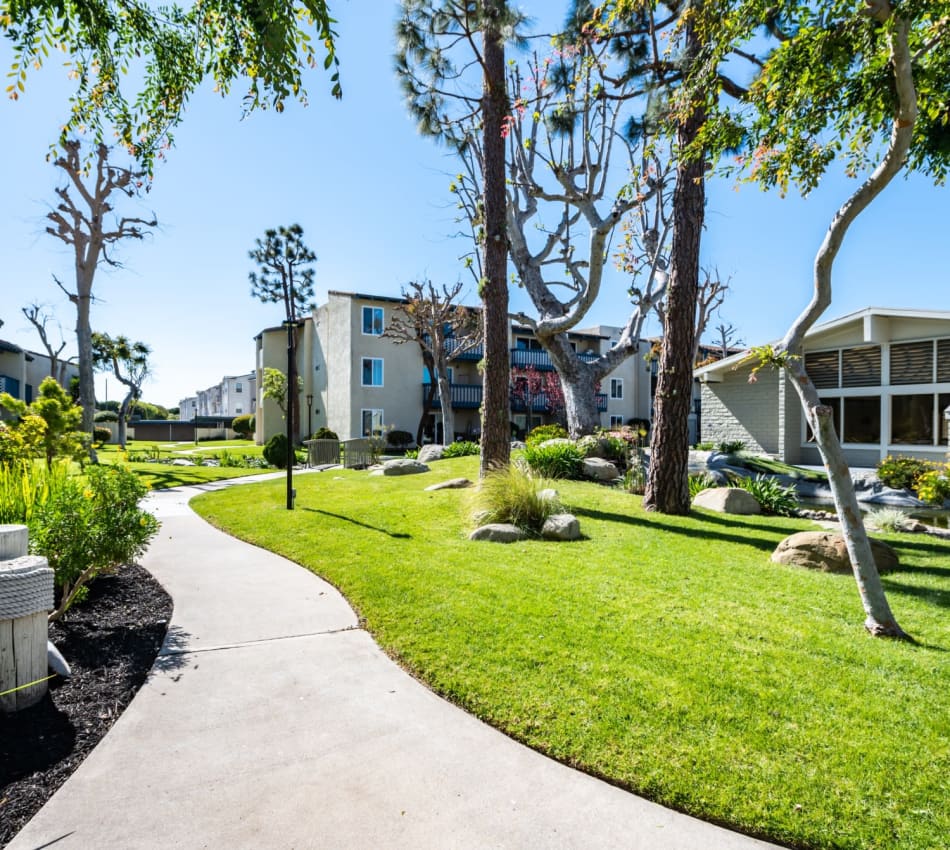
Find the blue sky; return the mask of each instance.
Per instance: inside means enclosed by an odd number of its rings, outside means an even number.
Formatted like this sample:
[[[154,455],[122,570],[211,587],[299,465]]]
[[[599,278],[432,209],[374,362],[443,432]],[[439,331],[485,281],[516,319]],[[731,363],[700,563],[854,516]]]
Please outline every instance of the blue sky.
[[[459,260],[471,244],[452,235],[460,230],[448,184],[457,167],[445,150],[417,134],[403,104],[392,68],[394,2],[332,2],[338,25],[344,100],[329,99],[327,80],[317,71],[307,80],[311,105],[241,118],[239,95],[224,100],[207,89],[194,96],[166,162],[157,167],[151,193],[124,208],[130,214],[156,215],[161,225],[152,237],[121,249],[124,269],[100,269],[94,288],[93,328],[146,342],[152,349],[153,377],[144,390],[145,399],[170,406],[221,379],[253,369],[254,334],[281,321],[280,306],[257,303],[248,293],[249,251],[266,228],[299,222],[318,259],[315,269],[318,301],[328,289],[397,295],[406,282],[422,277],[469,284],[469,303],[475,303],[474,286]],[[718,180],[710,185],[703,258],[732,282],[722,315],[750,345],[779,338],[810,298],[812,261],[832,215],[854,184],[834,177],[804,201]],[[2,101],[4,185],[0,201],[0,248],[4,261],[0,337],[38,351],[40,341],[19,310],[35,300],[48,305],[72,340],[75,311],[52,281],[52,274],[69,283],[72,273],[71,251],[43,230],[59,175],[44,159],[65,113],[68,90],[61,70],[52,64],[31,77],[19,102]],[[950,309],[946,272],[950,264],[950,195],[921,178],[899,178],[852,228],[835,266],[833,303],[825,318],[830,319],[867,306]],[[618,324],[629,311],[624,276],[612,272],[587,324]],[[118,398],[116,381],[97,380],[99,397]],[[528,303],[514,291],[511,309],[528,309]],[[521,5],[530,14],[550,6],[536,1]],[[9,59],[9,47],[0,44],[0,60]]]

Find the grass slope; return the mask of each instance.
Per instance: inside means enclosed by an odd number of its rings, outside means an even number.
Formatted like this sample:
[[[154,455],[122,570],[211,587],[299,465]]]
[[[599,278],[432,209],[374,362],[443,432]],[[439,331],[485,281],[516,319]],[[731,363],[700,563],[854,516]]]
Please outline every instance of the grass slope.
[[[899,550],[903,568],[884,581],[899,619],[918,645],[867,637],[853,579],[772,565],[768,556],[782,536],[809,526],[805,521],[768,517],[729,517],[698,511],[686,518],[644,513],[638,498],[590,484],[558,482],[562,497],[580,518],[586,539],[565,545],[532,540],[506,546],[466,541],[466,491],[423,492],[433,481],[477,473],[477,457],[433,463],[431,473],[403,478],[371,477],[364,472],[335,471],[298,477],[297,511],[285,511],[283,482],[268,482],[201,496],[191,503],[206,519],[242,538],[283,554],[331,581],[345,593],[384,649],[438,691],[499,728],[543,752],[670,806],[790,845],[821,848],[932,848],[945,846],[950,830],[950,617],[950,544],[903,534],[887,537]]]

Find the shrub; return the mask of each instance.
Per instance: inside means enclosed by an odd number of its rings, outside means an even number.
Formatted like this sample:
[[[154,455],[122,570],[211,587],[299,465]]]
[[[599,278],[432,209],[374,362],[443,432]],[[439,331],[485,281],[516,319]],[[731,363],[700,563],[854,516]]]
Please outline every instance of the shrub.
[[[94,418],[94,422],[118,422],[119,417],[117,412],[110,410],[101,410],[95,413]]]
[[[254,429],[254,418],[252,414],[243,414],[234,418],[230,427],[242,438],[249,439],[253,433]]]
[[[101,444],[108,442],[112,437],[111,429],[105,426],[95,426],[93,432],[93,438],[94,442]]]
[[[540,495],[540,490],[545,488],[546,483],[533,477],[517,464],[513,464],[505,469],[489,473],[482,481],[475,497],[476,511],[475,518],[478,523],[509,523],[532,533],[539,533],[547,517],[561,511],[561,505],[557,499],[545,498]]]
[[[794,516],[798,508],[798,499],[795,489],[789,486],[784,486],[773,476],[757,475],[753,478],[737,478],[735,485],[748,491],[758,502],[764,513],[785,516]]]
[[[526,434],[525,443],[530,446],[552,439],[563,439],[569,437],[568,431],[558,424],[539,425]]]
[[[694,448],[699,451],[711,451],[716,449],[716,443],[711,441],[703,441],[705,442],[700,442],[695,445]]]
[[[405,459],[417,459],[419,455],[419,449],[407,449],[405,452]]]
[[[524,451],[523,459],[534,474],[553,479],[560,478],[575,479],[580,477],[583,463],[585,457],[583,451],[572,443],[559,443],[543,446],[529,443]]]
[[[880,462],[877,468],[877,476],[885,486],[895,489],[916,490],[917,478],[931,469],[933,465],[922,459],[901,456],[893,457],[889,456]]]
[[[265,445],[263,451],[263,456],[269,465],[276,467],[279,469],[285,469],[287,464],[288,444],[286,435],[282,433],[277,433],[270,438]]]
[[[413,435],[409,432],[401,430],[392,430],[388,435],[388,444],[395,447],[399,448],[407,446],[414,441]]]
[[[337,433],[326,427],[320,427],[313,433],[312,439],[328,439],[337,440],[339,439]]]
[[[690,499],[692,500],[697,494],[703,490],[720,486],[717,481],[713,476],[706,472],[690,474],[688,479]]]
[[[63,487],[68,477],[69,463],[64,461],[56,461],[51,468],[36,464],[31,460],[7,464],[0,464],[0,524],[29,524],[35,511],[39,509],[49,498],[52,493]]]
[[[445,446],[442,457],[446,459],[467,456],[479,455],[480,451],[480,444],[470,441],[458,441]]]
[[[100,465],[89,467],[86,483],[75,477],[65,479],[34,514],[30,526],[30,550],[47,558],[60,592],[60,602],[50,616],[51,621],[60,618],[73,603],[84,598],[88,583],[101,573],[131,562],[141,554],[158,529],[158,520],[137,505],[147,492],[146,487],[134,473],[125,467]]]
[[[942,504],[950,495],[950,481],[947,477],[947,469],[937,467],[924,472],[917,477],[915,487],[918,498],[929,504]]]
[[[735,454],[741,451],[745,448],[745,443],[741,440],[734,440],[732,441],[725,441],[719,442],[716,446],[718,451],[724,454]]]
[[[882,531],[893,532],[897,532],[902,531],[908,520],[908,515],[899,508],[893,507],[882,507],[873,509],[867,513],[866,520]]]

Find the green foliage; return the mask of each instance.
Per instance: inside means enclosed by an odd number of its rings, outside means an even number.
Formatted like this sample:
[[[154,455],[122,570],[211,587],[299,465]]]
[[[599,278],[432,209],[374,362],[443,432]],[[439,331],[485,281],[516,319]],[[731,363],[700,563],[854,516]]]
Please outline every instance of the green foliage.
[[[303,72],[319,65],[331,71],[332,94],[340,96],[333,23],[326,0],[273,0],[250,4],[233,0],[207,0],[184,7],[111,0],[90,4],[55,0],[10,0],[5,6],[0,28],[13,48],[13,61],[8,95],[16,100],[24,91],[28,72],[41,67],[55,47],[67,54],[66,69],[74,86],[62,136],[85,132],[97,141],[111,141],[114,134],[148,168],[171,136],[170,131],[181,119],[186,104],[205,78],[212,78],[214,89],[225,96],[239,79],[248,85],[243,101],[245,111],[271,106],[280,113],[289,98],[305,100]],[[324,50],[322,60],[315,48]]]
[[[757,475],[753,477],[737,477],[733,485],[746,490],[754,497],[761,507],[764,513],[782,516],[794,516],[798,508],[798,498],[794,487],[784,486],[773,476]]]
[[[47,558],[61,595],[59,604],[50,619],[58,618],[85,595],[87,584],[101,573],[131,562],[141,554],[158,529],[158,522],[153,515],[139,507],[138,503],[147,493],[146,487],[131,470],[121,466],[98,465],[88,468],[86,483],[76,477],[64,479],[59,486],[51,490],[45,502],[35,510],[30,525],[30,550]]]
[[[129,410],[130,417],[135,416],[142,419],[151,420],[165,420],[169,419],[169,411],[165,407],[138,399],[133,401]]]
[[[523,458],[533,473],[550,479],[576,479],[580,477],[583,463],[585,457],[583,451],[572,443],[557,443],[549,445],[528,444],[523,454]]]
[[[391,430],[387,436],[389,446],[390,445],[399,448],[406,446],[413,442],[414,437],[410,432],[399,430]]]
[[[249,439],[253,433],[254,429],[254,418],[253,414],[242,414],[234,418],[231,425],[232,430],[240,436],[244,438]]]
[[[312,307],[314,270],[311,265],[316,261],[316,254],[303,242],[303,229],[298,223],[289,226],[266,230],[264,238],[256,240],[255,247],[248,255],[259,267],[259,271],[249,273],[252,295],[265,303],[283,303],[286,321],[295,321],[303,317]]]
[[[694,499],[697,494],[703,490],[720,486],[716,479],[707,472],[689,474],[688,481],[690,500]]]
[[[909,457],[889,455],[879,463],[876,472],[878,477],[885,486],[895,489],[916,491],[917,481],[919,477],[933,468],[932,464],[926,460]]]
[[[541,490],[550,487],[547,483],[532,476],[516,463],[506,468],[489,474],[481,482],[475,497],[476,509],[473,518],[477,524],[498,523],[511,524],[531,533],[539,534],[547,517],[561,511],[559,500],[541,497]]]
[[[922,473],[916,480],[916,490],[918,498],[927,503],[939,505],[950,497],[950,480],[947,467],[931,469]]]
[[[18,462],[0,464],[0,524],[29,524],[35,511],[49,499],[50,493],[62,488],[69,474],[69,462],[55,462],[51,469],[44,464],[38,465],[31,460],[22,460]]]
[[[480,447],[478,443],[470,441],[456,441],[445,446],[442,457],[446,459],[476,455],[480,454]]]
[[[84,455],[83,434],[78,430],[81,424],[82,410],[52,377],[47,377],[40,383],[38,395],[30,405],[5,393],[0,394],[0,405],[18,417],[19,422],[6,426],[15,430],[25,427],[27,431],[20,436],[7,434],[6,439],[0,438],[0,456],[16,454],[18,444],[21,452],[40,450],[45,457],[49,467],[57,456],[78,459]],[[40,436],[38,424],[31,417],[38,417],[45,425]]]
[[[908,514],[902,509],[895,507],[879,507],[868,511],[865,518],[868,523],[883,531],[894,533],[902,531],[907,524],[908,520]]]
[[[29,461],[43,453],[43,442],[47,427],[45,422],[40,417],[33,415],[22,415],[17,423],[11,424],[0,422],[0,466]],[[0,404],[3,404],[3,396],[0,394]]]
[[[322,439],[339,440],[337,433],[326,427],[321,427],[316,430],[313,435],[312,439]]]
[[[695,445],[694,448],[699,451],[712,451],[716,449],[717,444],[712,441],[703,441],[705,442],[700,442]]]
[[[272,400],[277,404],[285,418],[287,410],[287,376],[277,368],[265,367],[263,371],[262,392],[264,398]],[[297,375],[298,394],[303,391],[304,384],[302,376]]]
[[[118,422],[118,413],[111,410],[100,410],[95,413],[94,418],[94,422]]]
[[[419,455],[419,449],[407,449],[404,455],[406,459],[417,459]]]
[[[565,428],[557,424],[539,425],[526,434],[525,443],[530,446],[551,439],[568,439],[569,435]]]
[[[742,451],[745,447],[744,441],[740,440],[734,440],[732,441],[724,441],[720,442],[716,445],[716,449],[723,454],[735,454]]]
[[[107,442],[111,439],[112,435],[111,429],[105,426],[95,426],[93,433],[93,440],[100,445]]]
[[[288,453],[288,443],[286,435],[281,432],[272,436],[266,443],[264,447],[263,454],[264,459],[271,465],[280,469],[285,469],[287,465]]]

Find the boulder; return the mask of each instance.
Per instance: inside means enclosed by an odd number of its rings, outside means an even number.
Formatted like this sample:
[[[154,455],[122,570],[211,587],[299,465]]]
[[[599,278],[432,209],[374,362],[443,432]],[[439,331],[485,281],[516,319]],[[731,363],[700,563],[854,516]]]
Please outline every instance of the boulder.
[[[398,458],[384,462],[382,469],[383,474],[387,476],[392,476],[425,473],[429,471],[429,467],[424,463],[417,460],[402,458]]]
[[[851,574],[852,570],[844,539],[841,534],[828,531],[807,531],[793,534],[780,542],[771,556],[773,562],[814,569],[826,572]],[[898,567],[899,561],[895,550],[884,542],[871,538],[870,542],[875,562],[880,573],[888,572]]]
[[[610,456],[611,448],[610,442],[605,438],[594,435],[586,435],[577,441],[577,445],[584,453],[586,457],[608,458]]]
[[[618,469],[613,463],[598,457],[588,457],[583,461],[582,468],[582,473],[584,477],[599,481],[611,481],[620,477]]]
[[[441,459],[443,455],[445,447],[440,444],[428,444],[421,447],[418,454],[417,459],[420,463],[426,463],[432,461]]]
[[[433,491],[447,489],[462,489],[472,486],[473,482],[466,478],[462,477],[436,483],[423,488],[427,491]]]
[[[720,487],[702,490],[695,496],[692,502],[693,506],[727,514],[744,515],[761,514],[761,507],[756,499],[745,489],[730,487]]]
[[[541,531],[542,537],[546,539],[564,541],[580,539],[580,529],[578,519],[573,515],[566,512],[549,516],[546,520]]]
[[[509,543],[526,539],[527,535],[523,530],[511,524],[494,523],[479,527],[472,532],[469,536],[469,540],[481,540],[493,542]]]

